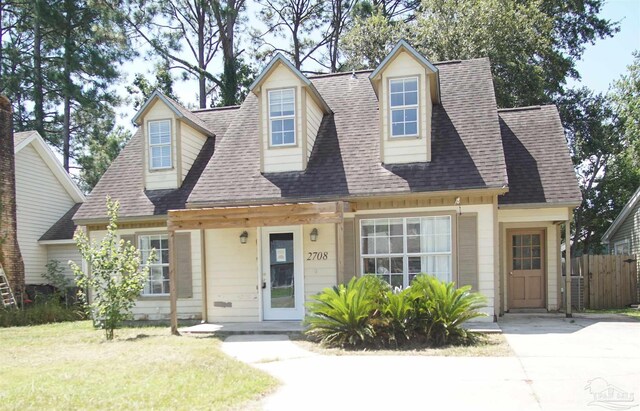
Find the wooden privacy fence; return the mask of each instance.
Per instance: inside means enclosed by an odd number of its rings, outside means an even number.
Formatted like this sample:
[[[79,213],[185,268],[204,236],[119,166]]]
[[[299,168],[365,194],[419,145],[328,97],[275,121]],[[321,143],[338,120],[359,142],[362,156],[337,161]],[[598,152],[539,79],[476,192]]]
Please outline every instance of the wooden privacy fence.
[[[623,308],[628,305],[638,303],[638,270],[637,257],[632,255],[583,255],[572,260],[572,277],[577,276],[581,277],[583,281],[583,291],[582,300],[585,308],[594,309],[602,309]]]

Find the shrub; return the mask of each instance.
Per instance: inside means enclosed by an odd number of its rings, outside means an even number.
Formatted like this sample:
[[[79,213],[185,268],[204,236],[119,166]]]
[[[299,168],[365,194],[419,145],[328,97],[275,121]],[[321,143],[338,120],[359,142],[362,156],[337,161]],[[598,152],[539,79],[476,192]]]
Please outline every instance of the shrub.
[[[323,344],[331,346],[351,346],[366,345],[372,342],[375,336],[372,320],[378,307],[378,302],[383,298],[385,287],[381,280],[370,276],[365,276],[358,278],[352,278],[347,285],[341,284],[336,287],[326,289],[321,293],[313,297],[313,301],[308,304],[309,314],[304,322],[308,325],[307,335],[319,340]]]
[[[441,282],[433,276],[418,275],[407,289],[393,291],[388,284],[373,276],[354,278],[346,285],[326,289],[321,293],[313,297],[313,301],[308,304],[307,335],[318,340],[324,345],[344,347],[391,346],[396,348],[409,343],[426,343],[433,346],[439,346],[447,344],[469,344],[476,340],[475,335],[462,327],[464,322],[485,315],[477,311],[484,306],[484,298],[479,294],[471,292],[468,286],[456,288],[454,283]]]
[[[474,334],[467,331],[462,325],[465,322],[485,315],[477,310],[485,306],[485,299],[481,294],[470,292],[471,286],[456,288],[453,282],[442,282],[433,276],[421,275],[416,277],[408,290],[409,298],[412,300],[415,312],[415,324],[419,332],[434,345],[438,346],[450,343],[466,344],[474,340]]]
[[[12,308],[10,309],[0,308],[0,327],[25,326],[35,325],[59,322],[83,320],[85,317],[81,308],[77,306],[72,306],[68,307],[63,305],[57,300],[53,299],[31,305],[22,310]]]
[[[90,273],[85,273],[79,265],[71,261],[70,265],[76,277],[76,282],[81,291],[80,296],[93,320],[95,326],[105,330],[106,340],[112,340],[114,336],[114,330],[125,320],[131,318],[131,311],[142,291],[149,272],[149,264],[155,260],[155,249],[151,252],[146,264],[141,264],[141,255],[139,250],[131,244],[117,239],[117,222],[119,203],[107,197],[107,213],[110,219],[105,237],[98,243],[90,241],[82,230],[78,230],[74,236],[81,255],[91,268]],[[91,292],[90,300],[84,290]]]

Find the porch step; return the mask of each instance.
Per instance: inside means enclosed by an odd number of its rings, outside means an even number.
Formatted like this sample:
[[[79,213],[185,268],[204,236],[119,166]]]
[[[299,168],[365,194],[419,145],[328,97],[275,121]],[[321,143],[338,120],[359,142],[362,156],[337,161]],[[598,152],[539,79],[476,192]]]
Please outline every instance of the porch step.
[[[180,333],[199,335],[207,334],[220,336],[239,335],[266,334],[284,334],[289,335],[302,333],[304,329],[301,322],[295,321],[268,321],[263,322],[250,322],[242,323],[238,322],[230,323],[204,323],[184,328],[179,329]]]

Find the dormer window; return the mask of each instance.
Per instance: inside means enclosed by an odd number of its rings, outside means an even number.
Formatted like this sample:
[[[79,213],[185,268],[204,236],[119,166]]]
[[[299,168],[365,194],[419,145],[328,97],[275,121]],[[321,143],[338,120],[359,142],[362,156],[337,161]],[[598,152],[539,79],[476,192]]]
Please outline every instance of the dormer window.
[[[157,120],[148,122],[148,130],[150,157],[150,169],[154,170],[159,169],[166,169],[172,167],[171,140],[171,120]]]
[[[418,135],[418,103],[419,99],[418,92],[418,77],[409,77],[411,78],[393,79],[389,79],[389,86],[390,94],[389,98],[391,119],[390,123],[391,131],[391,137],[409,137]]]
[[[283,146],[291,146],[296,144],[295,127],[295,88],[272,90],[268,91],[269,109],[270,137],[270,146],[274,147]]]

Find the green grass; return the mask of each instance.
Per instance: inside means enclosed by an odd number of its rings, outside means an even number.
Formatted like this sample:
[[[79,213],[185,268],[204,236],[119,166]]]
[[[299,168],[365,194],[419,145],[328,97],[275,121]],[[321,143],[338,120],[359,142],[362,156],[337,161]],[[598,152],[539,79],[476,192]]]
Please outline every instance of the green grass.
[[[104,331],[94,329],[89,321],[0,329],[0,350],[2,357],[0,364],[0,408],[20,410],[41,409],[220,409],[237,408],[258,399],[277,385],[276,380],[264,373],[228,357],[220,351],[220,341],[214,338],[180,337],[170,336],[168,329],[156,327],[130,328],[116,330],[116,339],[111,342],[104,342]]]
[[[591,309],[587,309],[584,311],[585,313],[608,314],[621,314],[640,320],[640,310],[636,308],[625,308],[621,309],[601,309],[595,310]]]

